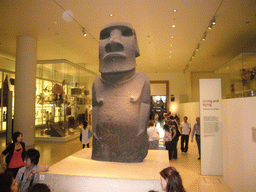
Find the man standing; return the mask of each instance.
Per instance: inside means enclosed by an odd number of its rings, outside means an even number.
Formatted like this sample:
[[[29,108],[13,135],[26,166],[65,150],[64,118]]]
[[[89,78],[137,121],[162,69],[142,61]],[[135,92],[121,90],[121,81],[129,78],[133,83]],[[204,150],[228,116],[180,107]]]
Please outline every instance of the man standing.
[[[190,136],[191,131],[191,127],[190,123],[187,122],[188,119],[186,115],[184,118],[184,122],[182,122],[180,127],[181,131],[181,150],[183,155],[183,153],[187,154],[188,148],[189,134]],[[184,145],[185,142],[185,147]]]
[[[198,160],[202,159],[201,158],[201,155],[200,146],[201,148],[200,143],[200,117],[197,117],[196,120],[197,123],[194,124],[192,132],[192,137],[191,142],[193,142],[193,138],[195,134],[196,138],[196,140],[198,148],[199,156]]]

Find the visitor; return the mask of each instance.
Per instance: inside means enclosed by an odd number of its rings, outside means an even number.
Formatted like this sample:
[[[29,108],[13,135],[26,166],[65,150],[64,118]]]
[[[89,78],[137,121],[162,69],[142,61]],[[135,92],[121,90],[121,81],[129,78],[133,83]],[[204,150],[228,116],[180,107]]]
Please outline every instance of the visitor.
[[[40,182],[39,181],[39,172],[43,172],[48,171],[49,167],[48,165],[38,165],[40,154],[38,150],[34,149],[28,149],[25,154],[24,165],[24,167],[20,168],[15,179],[19,185],[19,192],[27,192],[30,186],[31,188],[32,184]]]
[[[154,122],[152,121],[149,122],[149,127],[147,128],[148,142],[149,146],[148,144],[148,149],[158,149],[159,145],[159,141],[160,139],[159,134],[157,129],[154,125]]]
[[[161,180],[161,186],[163,190],[163,191],[170,192],[185,192],[185,190],[182,183],[182,180],[178,171],[173,167],[168,167],[164,169],[160,172]]]
[[[12,137],[13,143],[12,143],[9,145],[7,147],[0,155],[0,161],[2,168],[12,174],[13,178],[15,178],[19,169],[24,166],[24,162],[23,162],[25,154],[25,144],[26,143],[22,142],[22,133],[20,132],[15,132]],[[5,160],[6,164],[4,162],[4,156],[7,155]]]
[[[165,131],[165,134],[163,139],[165,147],[166,147],[166,150],[168,150],[169,158],[170,161],[172,158],[171,147],[172,135],[172,131],[170,130],[168,125],[166,123],[163,127]]]
[[[180,133],[178,129],[178,127],[177,123],[173,120],[172,120],[168,122],[169,128],[172,132],[172,136],[171,147],[170,152],[172,155],[172,159],[177,159],[177,144],[179,139]]]
[[[86,125],[88,125],[87,121],[84,121],[83,123],[83,127],[81,129],[81,140],[83,147],[84,149],[85,147],[85,143],[87,146],[88,149],[89,147],[89,135],[88,137],[89,133],[89,127]]]
[[[191,142],[193,142],[193,138],[195,134],[195,136],[198,148],[199,155],[198,160],[202,159],[201,158],[201,152],[200,148],[201,150],[200,139],[200,117],[197,117],[196,120],[197,124],[196,122],[193,127],[192,134]]]
[[[18,192],[18,184],[15,180],[10,173],[6,172],[2,173],[0,173],[0,192]]]
[[[43,183],[39,183],[32,185],[32,186],[29,190],[29,192],[51,192],[50,188],[45,184]]]
[[[182,152],[180,153],[184,154],[183,153],[187,154],[188,148],[189,136],[191,132],[191,127],[190,123],[187,122],[188,119],[185,115],[184,119],[184,123],[183,121],[180,126],[181,134],[181,150]]]

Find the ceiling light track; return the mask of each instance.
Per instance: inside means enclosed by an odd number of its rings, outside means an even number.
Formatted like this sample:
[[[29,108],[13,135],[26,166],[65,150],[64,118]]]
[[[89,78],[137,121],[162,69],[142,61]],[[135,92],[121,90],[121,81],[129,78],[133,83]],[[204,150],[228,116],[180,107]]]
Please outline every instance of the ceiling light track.
[[[91,34],[86,30],[85,32],[85,27],[84,27],[71,15],[67,12],[68,15],[72,18],[73,18],[74,21],[82,28],[82,32],[84,36],[87,36],[87,34],[91,36],[98,44],[100,42]],[[64,9],[65,8],[61,6],[56,0],[52,0],[54,3],[64,11],[67,11]]]
[[[204,40],[205,41],[207,35],[212,28],[214,24],[215,26],[216,24],[216,18],[215,18],[217,13],[221,6],[224,0],[222,0],[216,11],[213,16],[211,21],[210,22],[210,23],[206,29],[202,37],[197,45],[196,49],[193,52],[191,57],[190,58],[190,59],[186,65],[184,69],[184,74],[185,72],[185,71],[189,69],[189,65],[191,64],[193,59],[195,58],[196,52],[198,52],[201,44]]]

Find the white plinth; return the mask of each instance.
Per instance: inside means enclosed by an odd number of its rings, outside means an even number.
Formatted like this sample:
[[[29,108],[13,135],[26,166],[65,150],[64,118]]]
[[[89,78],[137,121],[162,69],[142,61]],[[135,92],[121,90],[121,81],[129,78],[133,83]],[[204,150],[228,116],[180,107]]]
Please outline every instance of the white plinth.
[[[137,191],[142,192],[152,190],[161,191],[159,172],[164,168],[169,166],[168,151],[164,150],[149,150],[147,157],[140,163],[121,163],[97,161],[91,159],[91,155],[92,149],[82,149],[78,152],[51,166],[48,172],[40,173],[40,182],[48,184],[54,191],[69,192],[79,192],[83,191],[98,192],[135,192]]]

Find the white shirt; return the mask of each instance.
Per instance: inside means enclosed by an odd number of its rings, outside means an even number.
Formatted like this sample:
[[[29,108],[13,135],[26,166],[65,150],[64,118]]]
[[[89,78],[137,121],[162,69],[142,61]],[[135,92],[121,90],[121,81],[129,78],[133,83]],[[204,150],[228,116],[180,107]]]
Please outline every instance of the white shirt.
[[[151,127],[153,126],[149,127],[147,130],[147,132],[149,139],[148,137],[148,141],[154,141],[154,139],[152,139],[152,137],[154,133],[154,132],[158,133],[158,131],[156,127]]]
[[[186,122],[188,123],[182,122],[180,126],[182,129],[182,135],[189,135],[189,129],[191,129],[191,127],[190,123]]]
[[[83,128],[81,129],[82,133],[82,139],[81,143],[84,144],[88,144],[89,142],[88,133],[89,127],[86,129]]]

